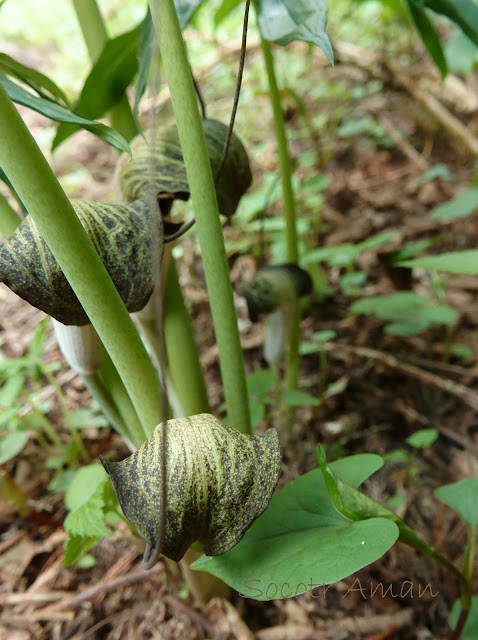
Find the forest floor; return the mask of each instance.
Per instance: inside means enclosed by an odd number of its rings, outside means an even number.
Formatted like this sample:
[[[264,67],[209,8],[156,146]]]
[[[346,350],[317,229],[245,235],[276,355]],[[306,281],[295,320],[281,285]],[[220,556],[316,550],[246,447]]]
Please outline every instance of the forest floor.
[[[361,252],[349,272],[364,272],[359,298],[409,290],[435,298],[459,312],[452,327],[435,326],[413,336],[394,336],[384,332],[385,322],[377,317],[353,314],[348,309],[357,296],[340,283],[345,269],[323,263],[328,286],[324,297],[313,295],[303,310],[302,341],[309,345],[316,331],[331,330],[334,337],[325,344],[326,365],[318,352],[302,356],[300,378],[303,391],[323,391],[320,406],[297,408],[292,437],[284,447],[283,482],[316,467],[316,445],[325,444],[330,457],[365,452],[387,454],[398,449],[411,451],[404,440],[418,429],[435,428],[440,434],[435,444],[418,451],[411,469],[403,462],[390,461],[365,484],[365,491],[384,505],[393,499],[401,516],[428,542],[457,564],[461,563],[467,535],[466,524],[432,494],[437,487],[478,474],[478,305],[478,279],[466,276],[438,275],[389,267],[386,256],[414,242],[433,237],[433,253],[476,247],[478,235],[476,214],[443,223],[429,218],[429,211],[467,189],[475,180],[478,128],[477,77],[451,81],[445,94],[436,73],[424,59],[410,68],[389,67],[346,45],[337,48],[337,66],[328,69],[317,52],[309,57],[322,82],[341,89],[322,99],[316,86],[299,94],[283,91],[297,182],[298,210],[307,222],[301,236],[306,249],[359,242],[385,231],[397,232],[388,244]],[[49,454],[33,434],[22,453],[2,466],[2,479],[9,478],[26,499],[27,508],[19,511],[8,499],[0,502],[0,640],[111,640],[134,639],[308,640],[354,638],[406,640],[449,637],[447,617],[459,593],[459,584],[432,561],[399,543],[382,558],[344,581],[286,600],[263,603],[235,596],[229,601],[217,599],[200,608],[173,567],[161,561],[148,573],[141,569],[141,549],[118,534],[99,543],[91,552],[97,563],[89,568],[62,567],[65,511],[63,494],[47,490],[55,471],[44,465]],[[252,234],[244,239],[244,224],[233,223],[225,228],[247,372],[266,367],[262,355],[263,328],[248,321],[239,285],[269,253],[277,260],[283,256],[283,230],[262,231],[250,218]],[[112,201],[115,152],[83,131],[75,135],[52,159],[53,167],[71,196]],[[191,233],[178,260],[181,280],[196,331],[213,412],[223,403],[217,353],[197,241]],[[255,151],[251,153],[255,183],[264,193],[268,178],[278,171],[267,96],[249,90],[243,100],[246,114],[239,118],[237,131]],[[0,290],[0,345],[6,358],[22,358],[43,315],[2,286]],[[83,381],[66,368],[48,324],[43,361],[62,363],[54,373],[71,410],[91,406]],[[104,427],[86,425],[80,432],[92,461],[101,454],[118,460],[129,453],[119,437]],[[68,437],[55,388],[44,381],[43,400],[50,403],[47,416],[66,444]],[[39,137],[48,125],[40,116],[21,110],[32,132]],[[264,215],[280,218],[280,198],[274,197]],[[317,103],[330,120],[319,129],[314,118]],[[212,115],[227,114],[229,102],[215,102]],[[198,77],[206,87],[213,76],[213,64]],[[339,127],[346,121],[360,122],[354,135]],[[438,165],[437,178],[420,179]],[[435,102],[443,109],[432,113]]]

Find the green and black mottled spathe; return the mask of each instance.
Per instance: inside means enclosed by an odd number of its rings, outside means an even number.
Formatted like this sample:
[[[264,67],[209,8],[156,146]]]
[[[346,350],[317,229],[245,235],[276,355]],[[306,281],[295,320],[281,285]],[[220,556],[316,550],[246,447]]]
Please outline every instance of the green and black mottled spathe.
[[[251,321],[256,322],[262,314],[271,314],[280,307],[312,292],[313,282],[307,271],[292,263],[287,264],[266,266],[259,269],[249,281],[242,286],[241,290],[246,300]]]
[[[172,560],[179,561],[193,542],[200,541],[207,556],[224,554],[238,543],[252,523],[268,506],[280,475],[281,451],[276,430],[270,428],[263,436],[247,435],[224,425],[212,415],[201,414],[187,418],[169,420],[165,425],[159,425],[140,449],[121,462],[102,462],[110,476],[124,514],[135,526],[138,532],[151,548],[155,550],[161,527],[162,481],[160,459],[162,447],[166,444],[166,478],[167,496],[164,546],[159,551]],[[165,430],[167,443],[163,442]]]
[[[104,204],[72,199],[72,204],[129,312],[141,310],[148,300],[154,288],[153,248],[151,210],[146,201],[139,200],[128,205]],[[37,227],[32,217],[27,216],[12,236],[0,248],[0,280],[21,297],[65,325],[86,325],[89,319]],[[157,233],[162,233],[157,224]]]
[[[119,159],[116,171],[116,183],[119,188],[121,198],[125,201],[130,201],[147,196],[153,187],[157,195],[161,210],[164,216],[168,215],[174,199],[188,200],[190,193],[177,128],[173,125],[154,133],[145,132],[144,136],[137,136],[131,143],[132,161],[128,154],[123,154]],[[246,150],[237,136],[233,132],[226,160],[216,185],[217,198],[220,213],[228,217],[235,213],[240,199],[252,182],[252,176]],[[218,121],[207,119],[202,122],[213,175],[219,165],[228,131],[228,127]]]

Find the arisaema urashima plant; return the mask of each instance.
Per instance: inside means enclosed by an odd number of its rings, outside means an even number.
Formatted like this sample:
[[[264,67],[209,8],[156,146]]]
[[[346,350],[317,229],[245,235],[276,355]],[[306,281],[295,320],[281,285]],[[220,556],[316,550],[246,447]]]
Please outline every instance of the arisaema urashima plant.
[[[383,464],[379,456],[369,454],[344,458],[328,465],[319,446],[319,468],[294,480],[272,496],[280,474],[281,448],[274,428],[259,436],[251,433],[247,387],[220,217],[230,218],[252,179],[247,152],[231,125],[207,118],[200,109],[181,31],[202,1],[152,0],[144,22],[124,34],[109,40],[96,2],[73,2],[92,62],[91,71],[76,102],[71,104],[61,89],[46,76],[2,54],[0,58],[0,163],[2,174],[29,215],[21,222],[6,200],[0,200],[0,222],[5,241],[0,250],[0,272],[6,285],[54,318],[59,342],[68,362],[82,376],[109,421],[132,450],[127,460],[84,465],[67,488],[65,529],[71,534],[65,546],[65,562],[74,563],[124,516],[146,543],[145,566],[152,566],[160,553],[179,562],[197,542],[204,553],[191,567],[205,572],[199,599],[220,589],[214,575],[247,597],[263,600],[289,597],[341,579],[378,559],[398,540],[438,560],[455,576],[462,590],[455,637],[459,637],[472,606],[471,589],[477,516],[476,482],[467,480],[461,491],[450,485],[437,495],[470,524],[470,542],[461,571],[421,539],[396,515],[358,491],[357,487]],[[264,267],[244,289],[252,316],[264,314],[269,328],[276,332],[266,345],[266,358],[274,367],[286,349],[286,389],[298,390],[299,297],[312,291],[310,276],[298,266],[296,215],[289,153],[271,45],[303,40],[317,44],[332,61],[332,50],[325,31],[327,8],[325,0],[256,0],[255,6],[274,117],[287,233],[287,264]],[[116,169],[116,204],[68,199],[12,102],[30,107],[60,123],[53,147],[82,127],[123,151]],[[223,423],[211,414],[196,345],[169,244],[180,237],[172,209],[177,199],[191,199],[218,349],[227,415]],[[138,106],[148,80],[157,38],[176,123],[149,122],[140,129]],[[136,313],[156,367],[128,313]],[[220,9],[222,17],[240,3],[224,1]],[[125,89],[134,85],[134,105],[130,106]],[[97,122],[106,115],[111,126]],[[443,12],[461,25],[455,14]]]

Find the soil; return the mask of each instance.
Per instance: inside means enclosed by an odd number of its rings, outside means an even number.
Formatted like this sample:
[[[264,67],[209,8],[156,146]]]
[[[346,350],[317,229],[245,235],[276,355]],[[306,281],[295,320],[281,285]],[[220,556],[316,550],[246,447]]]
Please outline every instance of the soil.
[[[333,330],[336,336],[326,345],[326,368],[320,367],[318,354],[302,356],[300,378],[305,391],[325,390],[320,406],[297,409],[291,438],[285,438],[282,484],[316,466],[316,445],[324,444],[330,457],[366,452],[385,454],[407,447],[404,440],[420,428],[436,428],[440,435],[434,445],[418,451],[411,470],[403,463],[390,461],[363,486],[366,493],[383,504],[400,497],[399,513],[415,531],[460,567],[468,535],[465,523],[433,495],[437,487],[478,474],[477,365],[478,342],[477,279],[471,277],[447,275],[441,284],[425,271],[392,268],[386,256],[409,242],[434,236],[433,253],[477,247],[476,214],[446,224],[431,220],[428,211],[466,189],[473,182],[476,158],[470,148],[396,80],[393,72],[419,78],[421,90],[441,101],[436,73],[423,59],[413,68],[393,70],[378,92],[348,102],[348,116],[358,113],[378,120],[393,140],[391,145],[365,134],[346,139],[324,129],[312,138],[295,134],[308,128],[295,101],[285,95],[286,115],[297,179],[302,180],[322,171],[330,182],[314,223],[306,191],[298,190],[299,208],[309,220],[309,230],[303,239],[308,248],[360,242],[379,232],[394,230],[399,236],[384,247],[365,251],[354,266],[368,276],[361,295],[379,295],[405,290],[436,296],[459,312],[450,333],[439,326],[410,337],[388,335],[383,320],[348,312],[354,298],[344,294],[340,281],[344,270],[324,265],[329,290],[325,296],[313,295],[303,308],[302,341],[309,342],[316,331]],[[91,552],[97,563],[90,568],[62,567],[65,515],[63,495],[47,490],[55,472],[44,466],[48,453],[33,433],[21,454],[1,467],[3,488],[9,480],[24,497],[28,508],[20,509],[9,493],[0,504],[0,640],[119,640],[136,638],[250,640],[366,638],[370,640],[449,638],[448,615],[459,594],[459,584],[435,562],[398,543],[384,557],[354,575],[327,588],[320,587],[294,598],[262,603],[236,595],[201,606],[188,591],[176,567],[160,560],[150,572],[141,568],[141,548],[122,531],[101,541]],[[89,134],[81,131],[53,159],[53,167],[71,196],[111,201],[115,152]],[[222,393],[217,355],[198,244],[193,236],[187,237],[179,261],[180,277],[197,335],[213,411],[221,416]],[[249,323],[238,286],[267,255],[252,257],[239,249],[243,231],[232,222],[223,230],[230,250],[231,275],[236,294],[247,373],[263,366],[261,325]],[[4,356],[17,359],[26,353],[35,329],[45,316],[0,286],[1,318],[0,339]],[[54,373],[71,410],[91,405],[90,394],[64,363],[48,323],[44,361],[62,363]],[[344,52],[334,69],[326,68],[317,54],[325,81],[343,82],[350,90],[376,80],[374,68],[348,58]],[[107,428],[93,426],[82,429],[83,442],[93,460],[101,454],[119,459],[129,453],[121,439]],[[478,107],[460,98],[440,102],[446,114],[468,128],[470,140],[478,134]],[[269,117],[262,128],[267,142],[253,157],[255,183],[260,185],[265,173],[278,172]],[[69,438],[55,388],[45,380],[43,398],[51,403],[47,417],[66,445]],[[421,182],[420,176],[439,163],[447,167],[452,177]],[[34,134],[49,126],[43,118],[21,109]],[[473,356],[464,360],[449,352],[450,335],[452,344],[467,345]],[[474,94],[478,80],[476,75],[460,82],[465,95]],[[310,148],[317,152],[311,167],[304,168],[301,158]],[[265,215],[278,217],[281,204],[273,202]],[[310,109],[314,97],[305,94],[303,99]],[[323,106],[333,112],[338,99]]]

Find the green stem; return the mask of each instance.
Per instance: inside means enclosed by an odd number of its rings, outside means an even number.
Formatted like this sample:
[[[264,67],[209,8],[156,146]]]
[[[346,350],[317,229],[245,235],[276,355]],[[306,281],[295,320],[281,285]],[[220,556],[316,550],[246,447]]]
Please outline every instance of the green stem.
[[[268,81],[270,98],[273,114],[275,133],[279,158],[279,165],[283,196],[283,202],[286,225],[287,255],[287,261],[297,264],[298,260],[298,248],[296,222],[296,208],[292,182],[292,166],[280,96],[275,70],[272,49],[269,42],[261,38],[261,44]]]
[[[200,364],[190,318],[187,311],[178,279],[178,275],[174,259],[171,258],[165,284],[165,299],[167,303],[164,307],[164,335],[170,379],[180,405],[185,416],[210,412],[207,392]]]
[[[103,346],[103,358],[100,366],[96,373],[114,401],[118,411],[121,416],[124,423],[127,427],[128,436],[134,446],[139,447],[144,441],[144,434],[140,420],[118,371],[105,348]]]
[[[282,187],[284,212],[286,224],[287,256],[288,262],[298,264],[298,249],[296,215],[296,207],[292,183],[292,166],[286,132],[285,124],[275,70],[272,49],[269,42],[261,38],[261,44],[268,81],[270,98],[273,114],[275,134],[279,158],[279,165]],[[298,308],[290,328],[286,365],[286,390],[296,389],[298,385],[299,369],[300,323],[300,311]]]
[[[139,432],[134,434],[135,438],[131,442],[133,433],[131,428],[127,427],[118,409],[117,405],[98,372],[88,374],[83,374],[82,379],[92,395],[100,406],[102,411],[110,423],[126,442],[130,441],[130,448],[133,450],[137,448],[143,443],[144,436],[141,428],[139,424]]]
[[[221,372],[228,412],[228,422],[238,430],[249,433],[251,429],[244,365],[229,273],[213,178],[189,65],[173,0],[151,0],[150,5],[169,88],[196,218],[197,228],[219,355]]]
[[[0,88],[0,164],[24,203],[80,301],[112,359],[127,389],[141,422],[146,438],[161,420],[160,392],[157,374],[121,298],[75,212],[47,162],[4,89]]]
[[[10,237],[21,222],[20,218],[13,208],[10,205],[4,195],[0,192],[0,233],[6,241]]]
[[[72,0],[91,62],[94,64],[100,55],[108,39],[108,33],[96,0]],[[129,141],[138,133],[138,131],[134,117],[126,95],[123,95],[118,103],[109,113],[109,118],[113,127],[119,132]]]

